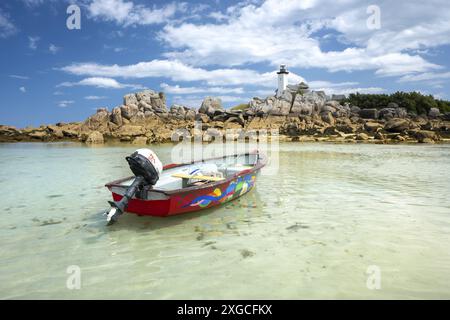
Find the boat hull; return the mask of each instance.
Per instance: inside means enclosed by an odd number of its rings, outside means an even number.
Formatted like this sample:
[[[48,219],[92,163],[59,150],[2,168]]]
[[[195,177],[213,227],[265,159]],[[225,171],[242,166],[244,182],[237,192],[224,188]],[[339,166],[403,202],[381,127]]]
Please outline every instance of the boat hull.
[[[182,214],[209,208],[217,206],[237,198],[245,194],[254,188],[259,170],[259,168],[248,173],[238,175],[232,179],[219,183],[215,183],[210,186],[199,188],[192,190],[184,190],[170,194],[160,194],[157,199],[142,199],[134,198],[130,199],[127,209],[127,212],[140,215],[164,217],[169,216]],[[112,194],[114,201],[121,201],[122,195],[113,190]]]
[[[127,212],[145,216],[154,216],[163,217],[181,214],[209,208],[217,206],[237,198],[245,194],[254,188],[256,183],[256,179],[259,169],[248,174],[238,176],[230,181],[226,181],[222,183],[194,190],[188,190],[173,194],[165,195],[166,199],[150,200],[132,198],[128,204]],[[122,195],[112,191],[113,201],[121,201]]]

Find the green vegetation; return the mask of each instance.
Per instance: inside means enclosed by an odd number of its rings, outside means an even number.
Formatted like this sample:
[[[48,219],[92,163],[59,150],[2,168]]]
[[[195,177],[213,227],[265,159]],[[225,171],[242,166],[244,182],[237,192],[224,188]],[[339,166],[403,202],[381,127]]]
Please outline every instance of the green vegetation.
[[[450,112],[450,101],[436,99],[431,95],[424,95],[418,92],[397,92],[389,95],[385,94],[351,94],[343,101],[363,108],[373,108],[380,109],[386,107],[391,102],[397,103],[401,107],[405,108],[409,112],[417,114],[427,114],[431,108],[438,108],[443,113]]]
[[[231,110],[244,110],[248,108],[248,104],[240,104],[238,105],[237,105],[231,108]]]

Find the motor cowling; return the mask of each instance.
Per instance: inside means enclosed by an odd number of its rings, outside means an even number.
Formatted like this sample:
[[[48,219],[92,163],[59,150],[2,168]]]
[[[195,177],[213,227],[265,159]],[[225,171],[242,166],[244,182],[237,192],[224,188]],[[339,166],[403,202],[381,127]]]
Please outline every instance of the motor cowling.
[[[131,170],[136,177],[141,176],[144,178],[145,184],[150,185],[155,185],[158,180],[161,173],[163,169],[163,165],[157,156],[153,151],[149,149],[144,148],[136,150],[132,155],[125,157],[129,165]]]
[[[157,156],[151,149],[137,149],[135,152],[126,158],[131,170],[136,177],[132,183],[127,189],[120,201],[109,201],[111,207],[107,214],[108,225],[114,223],[118,218],[127,208],[129,200],[141,189],[147,186],[152,186],[156,184],[163,169],[163,165]]]

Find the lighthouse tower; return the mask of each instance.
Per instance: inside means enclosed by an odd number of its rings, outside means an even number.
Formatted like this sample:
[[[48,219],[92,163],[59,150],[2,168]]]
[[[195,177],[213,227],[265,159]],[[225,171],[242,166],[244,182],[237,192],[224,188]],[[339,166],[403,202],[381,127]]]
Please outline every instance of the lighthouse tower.
[[[286,89],[287,85],[287,80],[289,72],[287,71],[286,66],[285,64],[282,64],[281,63],[279,72],[277,72],[278,76],[278,83],[277,96],[281,96],[284,90]]]

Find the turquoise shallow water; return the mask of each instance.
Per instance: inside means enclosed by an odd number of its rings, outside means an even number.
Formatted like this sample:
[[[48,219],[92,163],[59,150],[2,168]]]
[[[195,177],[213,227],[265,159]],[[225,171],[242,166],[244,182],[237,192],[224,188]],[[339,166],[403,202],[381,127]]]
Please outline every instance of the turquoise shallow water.
[[[130,174],[124,158],[134,150],[133,146],[88,147],[70,143],[57,144],[0,144],[1,217],[0,222],[0,299],[44,298],[208,299],[215,298],[318,298],[333,299],[450,298],[450,145],[345,145],[288,143],[279,145],[279,169],[276,175],[261,175],[254,190],[242,198],[216,209],[165,219],[124,215],[118,224],[108,229],[100,212],[107,207],[110,196],[103,183]],[[77,265],[81,272],[81,288],[70,290],[65,286],[68,278],[67,267]],[[376,266],[380,272],[380,288],[371,290],[366,286],[369,266]],[[166,164],[169,159],[172,145],[151,146]]]

